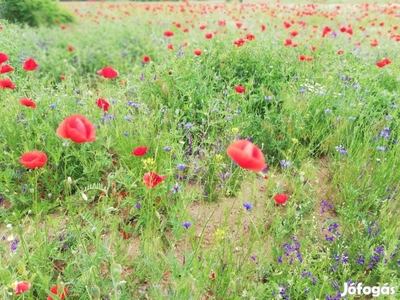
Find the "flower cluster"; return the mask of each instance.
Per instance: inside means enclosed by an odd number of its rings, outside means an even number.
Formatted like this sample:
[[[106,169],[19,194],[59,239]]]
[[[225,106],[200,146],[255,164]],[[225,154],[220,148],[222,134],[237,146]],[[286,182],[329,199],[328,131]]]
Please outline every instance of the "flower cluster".
[[[289,259],[289,264],[292,265],[296,258],[301,263],[303,260],[302,255],[300,249],[300,244],[296,239],[295,237],[292,237],[291,240],[294,243],[286,243],[286,241],[283,245],[283,247],[285,254],[285,259]],[[283,263],[283,256],[278,256],[278,261],[279,263]]]
[[[325,234],[325,238],[327,241],[334,242],[335,239],[340,237],[341,235],[339,231],[338,230],[339,225],[337,222],[333,222],[329,224],[327,229],[330,234],[331,235]],[[322,230],[323,231],[327,228],[325,227],[323,227]]]

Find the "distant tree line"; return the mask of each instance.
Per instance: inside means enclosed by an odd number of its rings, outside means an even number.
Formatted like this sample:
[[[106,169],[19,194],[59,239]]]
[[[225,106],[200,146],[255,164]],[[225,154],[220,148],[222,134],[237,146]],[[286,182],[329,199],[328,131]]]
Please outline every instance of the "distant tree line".
[[[134,2],[173,2],[182,1],[180,0],[129,0],[127,1]],[[58,0],[61,2],[89,2],[88,0]],[[90,2],[104,2],[102,1],[109,2],[116,2],[120,0],[91,0]],[[192,0],[190,1],[194,1],[196,0]]]
[[[121,0],[118,0],[80,0],[58,0],[61,2],[99,2],[104,2],[102,1],[109,2],[116,2]],[[127,1],[134,2],[176,2],[180,1],[184,2],[181,0],[129,0]],[[203,1],[205,0],[188,0],[188,2]],[[242,2],[242,0],[237,0],[240,2]],[[227,2],[229,2],[228,0]]]

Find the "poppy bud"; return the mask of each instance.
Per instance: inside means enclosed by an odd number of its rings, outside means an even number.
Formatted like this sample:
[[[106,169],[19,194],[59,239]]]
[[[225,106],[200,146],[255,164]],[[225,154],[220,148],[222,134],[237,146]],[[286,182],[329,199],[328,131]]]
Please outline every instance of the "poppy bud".
[[[278,194],[274,196],[274,200],[279,204],[283,204],[287,201],[288,197],[286,194]]]
[[[110,271],[112,280],[115,282],[117,282],[119,279],[122,273],[122,267],[121,265],[116,263],[112,263],[111,266]]]
[[[200,56],[202,52],[202,50],[200,49],[196,49],[195,48],[194,53],[196,56]]]

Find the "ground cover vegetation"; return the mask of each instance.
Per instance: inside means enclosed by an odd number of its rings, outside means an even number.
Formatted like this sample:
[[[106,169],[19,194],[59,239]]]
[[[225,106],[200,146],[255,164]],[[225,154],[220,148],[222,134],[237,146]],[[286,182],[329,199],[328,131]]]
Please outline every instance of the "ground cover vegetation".
[[[32,27],[0,20],[0,103],[1,107],[0,196],[0,299],[184,299],[353,299],[353,295],[340,296],[345,285],[379,287],[379,293],[390,299],[400,299],[399,158],[399,93],[400,89],[399,52],[399,4],[247,3],[106,3],[85,2],[62,4],[74,15],[75,23],[51,18],[55,25]],[[367,290],[358,299],[367,299],[377,294]]]

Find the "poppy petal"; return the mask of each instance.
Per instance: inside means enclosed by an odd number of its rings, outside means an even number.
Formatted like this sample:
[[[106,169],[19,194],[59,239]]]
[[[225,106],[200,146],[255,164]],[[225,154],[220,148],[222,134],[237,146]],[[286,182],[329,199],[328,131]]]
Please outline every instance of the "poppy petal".
[[[266,166],[265,160],[264,156],[262,152],[258,147],[247,140],[238,140],[230,145],[227,149],[227,153],[229,157],[233,160],[241,167],[245,169],[248,169],[253,171],[258,172],[262,171]]]

